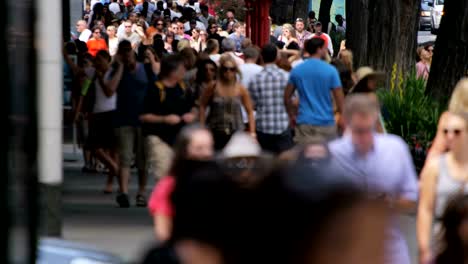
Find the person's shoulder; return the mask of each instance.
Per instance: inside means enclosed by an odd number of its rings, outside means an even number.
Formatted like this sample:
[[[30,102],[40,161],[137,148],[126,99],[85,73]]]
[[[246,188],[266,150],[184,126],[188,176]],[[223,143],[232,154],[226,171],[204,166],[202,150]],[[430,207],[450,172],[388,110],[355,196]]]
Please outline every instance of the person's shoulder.
[[[395,149],[408,150],[408,146],[407,144],[400,136],[392,134],[385,134],[377,133],[375,136],[376,140],[381,144],[390,149]]]

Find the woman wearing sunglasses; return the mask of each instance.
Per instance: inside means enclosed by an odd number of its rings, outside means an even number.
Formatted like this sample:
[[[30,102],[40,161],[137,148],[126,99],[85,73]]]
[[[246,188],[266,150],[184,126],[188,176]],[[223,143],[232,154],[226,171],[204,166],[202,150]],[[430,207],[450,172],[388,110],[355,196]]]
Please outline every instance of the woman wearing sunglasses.
[[[242,131],[245,129],[241,111],[242,105],[248,113],[250,135],[256,137],[252,102],[247,90],[238,80],[240,73],[239,69],[234,59],[229,54],[221,55],[217,81],[212,87],[207,87],[203,93],[200,100],[200,121],[202,125],[206,124],[212,131],[215,141],[215,150],[222,150],[233,134],[237,131]],[[210,109],[208,116],[206,118],[206,109],[208,106]]]
[[[443,126],[441,131],[448,146],[450,151],[439,156],[430,158],[426,163],[421,175],[420,192],[420,198],[418,210],[417,225],[417,233],[421,264],[431,263],[433,256],[438,252],[434,252],[432,247],[433,235],[440,227],[440,220],[447,203],[453,196],[461,194],[468,194],[468,112],[460,111],[462,112],[451,112]]]

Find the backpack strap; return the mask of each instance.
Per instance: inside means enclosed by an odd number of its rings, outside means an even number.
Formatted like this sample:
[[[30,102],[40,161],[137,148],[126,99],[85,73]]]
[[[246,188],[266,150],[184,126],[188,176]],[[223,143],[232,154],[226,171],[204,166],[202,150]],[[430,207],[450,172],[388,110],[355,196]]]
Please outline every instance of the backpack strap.
[[[160,81],[156,81],[155,84],[159,91],[160,103],[164,102],[166,95],[165,87],[164,86],[162,82]]]

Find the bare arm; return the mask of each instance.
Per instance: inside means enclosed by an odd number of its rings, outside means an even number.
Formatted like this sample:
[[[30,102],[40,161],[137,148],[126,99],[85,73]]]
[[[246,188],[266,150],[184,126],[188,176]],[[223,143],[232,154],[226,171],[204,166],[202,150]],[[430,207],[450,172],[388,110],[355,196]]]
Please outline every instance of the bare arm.
[[[291,99],[296,89],[294,85],[290,84],[289,83],[285,90],[284,95],[284,103],[288,114],[290,118],[290,119],[294,119],[294,105],[292,100]]]
[[[341,117],[343,113],[344,103],[344,95],[343,90],[340,86],[339,88],[333,89],[332,92],[334,100],[335,100],[337,111],[340,115]],[[344,130],[344,126],[342,118],[341,118],[337,121],[339,121],[338,126],[343,132]]]
[[[421,174],[420,189],[420,198],[418,208],[418,212],[416,224],[418,247],[420,254],[420,263],[425,263],[430,259],[431,251],[431,239],[434,207],[435,201],[437,177],[437,172],[439,171],[439,167],[438,163],[439,161],[438,157],[434,157],[426,163]]]
[[[206,122],[206,116],[205,118],[206,112],[206,107],[207,107],[209,102],[213,96],[215,91],[215,85],[214,85],[207,87],[203,93],[200,98],[199,114],[199,118],[200,124],[204,126]]]
[[[164,123],[165,121],[165,116],[163,116],[147,113],[148,114],[143,114],[139,116],[140,121],[143,123]]]
[[[158,241],[163,242],[167,241],[170,237],[172,232],[172,219],[169,217],[159,214],[155,214],[153,217],[155,235]]]
[[[254,116],[253,109],[253,104],[249,94],[246,88],[242,86],[240,88],[241,90],[242,102],[247,112],[249,121],[249,129],[251,134],[254,135],[256,134],[256,129]]]
[[[123,74],[123,70],[124,68],[122,63],[118,63],[118,65],[113,76],[110,80],[106,80],[101,84],[104,92],[106,96],[110,97],[111,96],[115,93],[117,89]]]

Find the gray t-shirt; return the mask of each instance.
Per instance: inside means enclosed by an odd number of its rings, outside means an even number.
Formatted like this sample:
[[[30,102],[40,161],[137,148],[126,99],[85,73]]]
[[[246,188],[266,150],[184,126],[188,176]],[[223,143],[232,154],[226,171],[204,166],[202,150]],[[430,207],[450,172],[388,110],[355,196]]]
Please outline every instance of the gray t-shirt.
[[[129,35],[128,35],[125,33],[121,34],[119,37],[119,42],[126,40],[130,41],[132,45],[137,45],[141,42],[141,38],[140,37],[137,33],[133,32]]]

